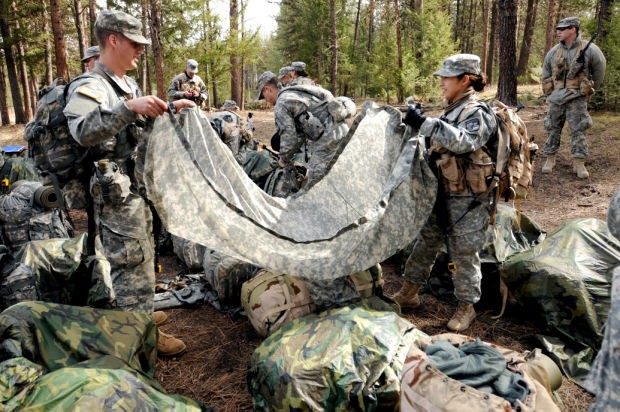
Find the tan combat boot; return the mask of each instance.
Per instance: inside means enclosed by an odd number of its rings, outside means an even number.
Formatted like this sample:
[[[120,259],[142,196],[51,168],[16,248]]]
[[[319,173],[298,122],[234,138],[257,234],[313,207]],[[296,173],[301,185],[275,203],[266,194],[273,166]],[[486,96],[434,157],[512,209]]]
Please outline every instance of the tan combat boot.
[[[576,173],[578,178],[584,179],[589,178],[589,173],[586,168],[585,165],[585,159],[574,158],[573,161],[573,172],[575,172]]]
[[[555,154],[551,155],[547,155],[546,161],[542,169],[542,173],[552,173],[552,171],[555,165]]]
[[[407,308],[414,309],[420,306],[420,299],[418,294],[420,287],[420,285],[408,281],[404,281],[402,286],[400,290],[393,296],[394,301],[396,301],[402,309]]]
[[[447,328],[455,332],[460,332],[468,328],[473,320],[477,317],[474,309],[473,304],[469,304],[464,302],[459,302],[455,313],[448,323]]]
[[[157,327],[165,323],[166,322],[168,317],[167,316],[163,311],[155,311],[153,314],[153,320]]]
[[[158,355],[163,356],[172,356],[180,354],[185,351],[186,347],[183,341],[180,340],[171,335],[165,333],[158,329],[158,338],[157,347]]]

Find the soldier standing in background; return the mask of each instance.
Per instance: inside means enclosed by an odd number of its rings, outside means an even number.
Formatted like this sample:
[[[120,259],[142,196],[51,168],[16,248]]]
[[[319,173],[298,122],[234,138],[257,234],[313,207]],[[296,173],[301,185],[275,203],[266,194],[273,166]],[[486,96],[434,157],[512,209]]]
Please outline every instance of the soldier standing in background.
[[[155,118],[169,110],[173,113],[186,107],[196,107],[193,102],[183,99],[168,103],[154,96],[143,96],[135,80],[125,75],[128,70],[136,70],[140,56],[144,53],[144,46],[151,43],[142,35],[142,25],[139,20],[121,11],[104,10],[100,12],[95,24],[95,34],[101,49],[101,54],[92,71],[93,76],[77,79],[70,85],[65,113],[71,135],[81,145],[89,148],[89,152],[96,162],[90,188],[94,204],[94,218],[97,229],[97,237],[111,266],[111,275],[119,309],[140,312],[153,315],[155,286],[154,251],[152,232],[152,216],[144,196],[145,192],[140,167],[144,163],[141,134],[144,116]],[[185,343],[160,331],[158,339],[158,353],[165,355],[174,355],[185,351]],[[155,323],[163,322],[162,313],[155,314]]]
[[[292,80],[292,76],[291,73],[294,69],[290,66],[286,66],[279,69],[278,80],[281,86],[281,87],[285,87],[289,85]]]
[[[306,70],[306,62],[297,61],[290,64],[292,69],[291,76],[292,78],[289,84],[290,86],[297,85],[306,85],[315,86],[315,82],[307,76],[309,76]]]
[[[207,90],[204,81],[196,74],[198,71],[198,65],[197,60],[189,59],[186,64],[186,70],[182,73],[176,76],[171,82],[168,91],[168,96],[170,101],[181,99],[187,99],[193,101],[199,106],[206,102],[208,97]]]
[[[573,160],[573,172],[577,174],[577,178],[588,178],[589,174],[585,166],[585,161],[589,155],[585,131],[592,126],[592,119],[587,111],[587,104],[596,89],[600,87],[604,78],[606,66],[606,60],[600,49],[595,45],[582,39],[579,33],[580,21],[578,17],[569,17],[560,21],[556,27],[556,34],[560,42],[547,53],[544,60],[542,76],[542,86],[548,106],[548,112],[544,122],[545,129],[549,133],[542,153],[548,157],[542,169],[542,173],[551,173],[555,164],[555,156],[559,149],[562,129],[566,120],[571,131],[571,156]]]
[[[87,49],[84,56],[80,61],[84,63],[86,71],[90,71],[94,67],[95,63],[98,59],[100,54],[100,49],[98,45],[96,46],[92,46]]]

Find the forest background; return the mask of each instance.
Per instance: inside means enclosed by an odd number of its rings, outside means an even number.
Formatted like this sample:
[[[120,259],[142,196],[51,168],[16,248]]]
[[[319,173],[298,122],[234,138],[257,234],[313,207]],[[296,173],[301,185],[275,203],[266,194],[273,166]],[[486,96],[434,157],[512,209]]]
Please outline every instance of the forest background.
[[[544,55],[556,43],[554,26],[564,17],[575,15],[582,19],[581,34],[587,40],[596,33],[596,43],[603,50],[608,62],[606,80],[590,105],[597,108],[616,110],[620,99],[620,44],[620,24],[615,24],[620,8],[613,0],[281,0],[276,31],[268,37],[262,37],[257,29],[247,30],[245,11],[250,0],[137,0],[133,1],[57,0],[0,0],[0,125],[26,123],[32,118],[39,91],[59,76],[69,80],[84,71],[80,60],[88,46],[95,44],[93,28],[97,13],[102,7],[123,10],[141,19],[145,36],[153,41],[142,58],[135,76],[145,93],[165,97],[169,81],[184,69],[187,58],[195,58],[201,66],[200,74],[209,89],[209,106],[218,107],[225,99],[235,100],[242,109],[257,108],[254,92],[257,77],[265,70],[276,71],[296,59],[306,62],[311,77],[337,95],[346,95],[360,100],[368,98],[394,104],[402,102],[409,94],[424,102],[438,102],[440,97],[432,73],[446,56],[460,51],[481,55],[483,69],[492,83],[497,84],[497,98],[514,106],[517,102],[517,84],[539,83]],[[213,10],[213,1],[226,1],[229,6],[229,25],[224,27],[220,18]],[[524,97],[539,100],[541,93]]]

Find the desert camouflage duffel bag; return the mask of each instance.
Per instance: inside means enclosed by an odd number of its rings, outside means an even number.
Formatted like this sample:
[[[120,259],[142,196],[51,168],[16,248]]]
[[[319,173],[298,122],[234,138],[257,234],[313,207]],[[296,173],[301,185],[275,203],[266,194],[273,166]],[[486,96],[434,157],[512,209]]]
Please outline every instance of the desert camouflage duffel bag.
[[[446,333],[419,340],[410,347],[401,376],[401,412],[422,411],[483,411],[559,411],[551,396],[551,390],[557,389],[561,383],[561,373],[556,365],[538,350],[527,353],[522,353],[462,335]]]
[[[259,335],[265,337],[281,327],[286,322],[314,312],[316,308],[305,281],[293,276],[266,270],[261,270],[256,276],[243,284],[241,290],[241,304],[252,325]],[[383,281],[380,265],[348,277],[361,297],[372,297],[378,289],[382,287]]]

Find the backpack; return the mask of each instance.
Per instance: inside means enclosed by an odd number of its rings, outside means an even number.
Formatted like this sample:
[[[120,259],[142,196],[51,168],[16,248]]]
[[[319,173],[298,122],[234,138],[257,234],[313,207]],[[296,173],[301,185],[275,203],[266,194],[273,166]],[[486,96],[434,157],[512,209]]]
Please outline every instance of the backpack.
[[[70,134],[66,118],[63,112],[66,105],[67,93],[69,84],[62,78],[57,78],[51,85],[41,90],[34,118],[25,128],[25,138],[28,143],[29,155],[32,159],[37,169],[53,174],[58,180],[61,187],[71,180],[81,177],[84,171],[83,162],[87,154],[87,149],[79,145],[77,141]],[[86,74],[79,77],[88,76]]]
[[[531,191],[533,180],[533,163],[538,146],[528,135],[525,124],[515,111],[496,99],[492,105],[492,109],[498,121],[496,161],[496,175],[498,182],[497,197],[503,197],[505,201],[525,199]]]

